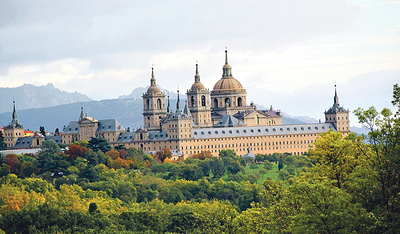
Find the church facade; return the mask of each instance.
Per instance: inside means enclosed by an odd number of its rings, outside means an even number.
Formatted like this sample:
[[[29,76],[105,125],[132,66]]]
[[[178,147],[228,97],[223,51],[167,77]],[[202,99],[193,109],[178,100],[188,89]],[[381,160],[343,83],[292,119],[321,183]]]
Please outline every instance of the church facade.
[[[330,130],[339,131],[346,135],[350,132],[349,111],[340,106],[336,86],[333,105],[325,113],[325,123],[283,125],[281,111],[271,108],[267,110],[259,110],[253,103],[247,104],[247,93],[239,81],[233,77],[232,68],[229,64],[227,51],[225,51],[225,63],[222,68],[222,76],[215,84],[211,91],[201,83],[198,65],[196,64],[194,83],[186,93],[187,97],[183,109],[179,96],[174,110],[166,96],[157,85],[153,67],[151,73],[150,85],[143,97],[143,126],[135,131],[129,132],[114,119],[100,120],[85,115],[82,108],[79,120],[70,122],[63,130],[62,136],[56,141],[68,145],[76,141],[88,140],[92,137],[101,137],[106,139],[113,145],[124,145],[128,147],[142,148],[145,152],[152,153],[167,148],[171,149],[177,157],[185,157],[205,151],[209,151],[216,157],[221,150],[232,149],[239,155],[244,155],[250,152],[254,154],[289,153],[296,155],[305,154],[319,135]],[[24,129],[18,121],[14,102],[14,109],[11,123],[4,128],[5,139],[9,148],[26,146],[26,144],[18,144],[18,142],[30,142],[30,147],[39,146],[44,139],[43,136],[36,135],[30,140],[22,138]]]

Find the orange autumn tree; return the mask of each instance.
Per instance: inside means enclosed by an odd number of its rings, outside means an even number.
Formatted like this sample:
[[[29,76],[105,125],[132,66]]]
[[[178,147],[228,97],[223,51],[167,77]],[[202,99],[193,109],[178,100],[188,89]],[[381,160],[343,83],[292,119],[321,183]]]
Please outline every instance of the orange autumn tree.
[[[156,153],[156,157],[163,163],[165,159],[168,159],[166,158],[170,159],[172,156],[172,152],[169,148],[165,148],[161,151],[157,151]]]
[[[112,149],[105,153],[105,156],[110,157],[114,160],[120,157],[120,153],[116,150],[114,149]]]
[[[212,155],[213,154],[209,151],[202,151],[202,152],[192,155],[191,158],[203,160],[211,157]]]
[[[10,170],[12,173],[16,173],[17,169],[19,172],[20,166],[21,168],[21,163],[16,155],[12,154],[9,154],[5,156],[3,160],[4,160],[5,164],[8,164],[6,165],[10,166]]]
[[[88,150],[86,147],[75,144],[72,144],[69,148],[65,153],[70,156],[69,157],[68,160],[71,161],[75,160],[77,157],[81,157],[83,158]]]
[[[132,160],[125,160],[120,158],[116,158],[118,159],[112,160],[111,165],[111,167],[115,169],[119,169],[124,168],[129,169],[129,164],[133,163],[132,162]]]

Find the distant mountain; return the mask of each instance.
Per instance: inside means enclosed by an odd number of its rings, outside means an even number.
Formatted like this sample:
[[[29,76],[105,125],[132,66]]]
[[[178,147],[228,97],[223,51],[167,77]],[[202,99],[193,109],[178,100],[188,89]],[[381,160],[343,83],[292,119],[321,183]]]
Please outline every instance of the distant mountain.
[[[144,87],[139,87],[132,90],[131,94],[127,95],[123,95],[118,97],[118,99],[138,99],[142,100],[142,95],[148,91],[146,90],[150,87],[148,86]],[[166,94],[167,96],[169,95],[171,99],[176,99],[177,97],[177,93],[172,91],[167,90],[160,87],[160,90]],[[186,95],[180,93],[180,99],[182,100],[186,100]]]
[[[131,130],[135,129],[143,125],[143,116],[142,118],[143,104],[142,99],[124,98],[126,99],[116,99],[75,103],[43,108],[19,110],[17,107],[17,115],[20,122],[24,125],[25,129],[38,130],[40,126],[44,126],[46,130],[53,133],[57,127],[61,132],[64,125],[68,125],[69,121],[77,121],[79,118],[81,105],[84,109],[84,112],[98,120],[105,119],[117,119],[124,128],[130,127]],[[12,116],[11,112],[9,112],[0,114],[0,126],[4,126],[11,122]],[[282,122],[285,124],[300,124],[305,123],[298,120],[285,117],[284,116]],[[171,99],[170,101],[172,109],[175,109],[176,105],[176,99]]]
[[[45,126],[46,131],[53,132],[57,127],[61,132],[64,125],[68,125],[69,121],[77,121],[79,118],[81,105],[84,109],[84,112],[98,120],[105,119],[117,119],[123,127],[139,127],[143,122],[141,113],[143,108],[142,104],[142,100],[126,99],[111,99],[113,100],[108,100],[73,103],[51,107],[33,109],[19,110],[17,107],[17,112],[18,120],[24,125],[25,129],[29,129],[34,131],[39,129],[40,126]],[[11,120],[12,116],[11,112],[0,114],[0,126],[6,126]]]
[[[53,84],[50,83],[44,86],[37,86],[30,84],[25,84],[19,87],[11,88],[0,88],[0,113],[8,112],[12,111],[12,103],[13,99],[16,101],[17,109],[20,110],[36,108],[40,108],[49,107],[67,104],[72,103],[93,101],[87,96],[74,91],[73,93],[62,91],[54,87]]]
[[[369,130],[365,129],[367,128],[362,127],[358,127],[352,126],[350,129],[351,131],[357,133],[359,135],[364,134],[366,137],[368,134]]]

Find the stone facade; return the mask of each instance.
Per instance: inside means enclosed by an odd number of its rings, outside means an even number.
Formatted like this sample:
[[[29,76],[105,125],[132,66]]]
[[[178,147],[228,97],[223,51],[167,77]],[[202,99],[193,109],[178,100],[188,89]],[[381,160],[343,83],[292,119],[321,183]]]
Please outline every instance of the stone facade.
[[[63,130],[62,137],[52,139],[68,145],[76,141],[88,140],[92,137],[101,137],[106,139],[113,145],[124,145],[128,148],[130,147],[141,148],[150,153],[169,148],[174,152],[175,158],[185,157],[205,151],[209,151],[216,157],[221,150],[232,149],[239,155],[244,155],[250,151],[255,154],[290,153],[296,155],[305,154],[319,136],[319,135],[330,130],[339,131],[346,135],[350,133],[349,111],[340,106],[335,86],[334,102],[332,107],[325,111],[325,123],[282,125],[282,118],[281,111],[271,108],[267,110],[260,110],[252,103],[248,106],[246,100],[246,91],[239,82],[232,76],[232,68],[228,63],[227,51],[225,51],[225,62],[222,76],[214,86],[211,92],[200,82],[199,68],[196,63],[195,82],[187,92],[187,100],[183,109],[178,95],[175,112],[172,110],[169,99],[166,107],[165,100],[165,95],[156,84],[153,67],[151,73],[150,86],[143,96],[143,120],[144,126],[132,132],[128,132],[115,119],[97,120],[84,114],[82,107],[79,120],[70,122]],[[14,104],[14,109],[11,123],[4,128],[5,141],[9,147],[20,145],[39,146],[44,139],[43,136],[36,135],[30,138],[20,138],[24,133],[23,127],[18,121]]]
[[[282,125],[282,116],[280,110],[274,110],[271,105],[270,110],[259,110],[252,102],[248,107],[246,103],[246,91],[239,82],[232,75],[232,68],[228,63],[227,51],[225,51],[225,61],[222,78],[215,84],[213,89],[210,93],[200,81],[198,66],[196,63],[195,82],[187,92],[187,103],[183,111],[178,95],[177,108],[173,114],[168,98],[168,106],[165,114],[159,114],[160,120],[158,128],[155,124],[140,129],[134,134],[125,133],[117,140],[117,144],[124,144],[129,147],[143,148],[145,152],[155,152],[166,147],[181,153],[185,157],[205,151],[209,151],[216,156],[221,150],[232,149],[239,155],[244,155],[250,150],[255,154],[289,153],[298,155],[306,153],[320,134],[330,130],[339,131],[347,136],[350,128],[348,116],[350,112],[339,105],[336,89],[333,106],[326,113],[326,123],[287,125]],[[148,116],[156,113],[148,110],[144,104],[143,116],[145,124]],[[144,103],[146,98],[153,90],[158,88],[153,87],[150,91],[143,95]],[[152,74],[151,87],[156,83]]]

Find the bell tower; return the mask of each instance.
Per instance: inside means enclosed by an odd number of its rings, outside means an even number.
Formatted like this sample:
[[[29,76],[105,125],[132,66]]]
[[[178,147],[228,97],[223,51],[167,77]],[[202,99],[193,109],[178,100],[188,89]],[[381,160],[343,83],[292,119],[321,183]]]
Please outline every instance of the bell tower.
[[[145,128],[149,130],[157,130],[161,128],[160,123],[162,118],[166,117],[165,94],[166,93],[162,93],[159,88],[156,84],[156,80],[154,76],[154,69],[152,68],[150,83],[150,87],[148,88],[147,92],[143,94],[142,99],[143,97],[143,115]]]
[[[200,77],[197,63],[196,65],[195,83],[191,87],[191,89],[187,90],[187,99],[189,109],[194,122],[194,123],[200,127],[207,127],[212,126],[211,115],[210,98],[210,94],[209,89],[206,89],[204,85],[200,81]]]
[[[336,86],[335,84],[335,89],[334,102],[332,107],[330,107],[328,111],[325,111],[325,122],[328,123],[333,123],[333,124],[338,132],[342,132],[344,136],[347,136],[350,132],[349,111],[342,107],[339,103],[339,99],[337,93]]]
[[[7,147],[10,148],[14,147],[18,139],[19,138],[24,137],[24,128],[22,124],[18,121],[15,103],[15,101],[13,101],[13,108],[12,119],[11,123],[4,127],[4,139],[7,144]]]

